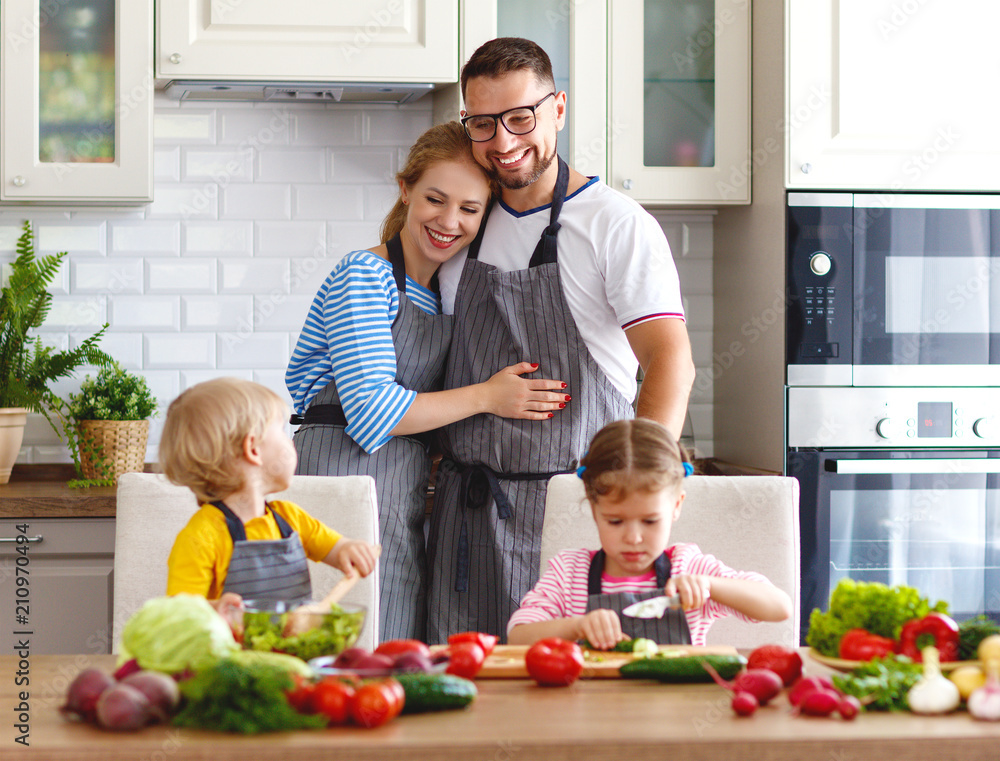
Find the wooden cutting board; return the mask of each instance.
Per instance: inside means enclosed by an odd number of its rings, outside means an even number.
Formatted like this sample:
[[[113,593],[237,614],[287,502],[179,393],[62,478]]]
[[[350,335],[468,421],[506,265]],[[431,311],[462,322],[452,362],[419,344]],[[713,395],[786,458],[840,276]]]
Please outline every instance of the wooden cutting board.
[[[525,665],[525,656],[528,646],[510,645],[497,645],[477,675],[476,679],[491,678],[527,678],[528,674]],[[580,678],[618,678],[620,666],[635,659],[634,655],[627,653],[605,652],[584,650],[585,658],[585,666]],[[660,651],[669,656],[706,655],[737,655],[736,649],[731,646],[701,646],[665,645],[660,647]]]

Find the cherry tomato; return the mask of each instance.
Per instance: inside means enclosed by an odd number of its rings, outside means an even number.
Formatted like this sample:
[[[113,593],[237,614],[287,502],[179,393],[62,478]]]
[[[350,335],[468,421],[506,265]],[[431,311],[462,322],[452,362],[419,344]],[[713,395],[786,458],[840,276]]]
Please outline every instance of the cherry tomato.
[[[414,652],[429,657],[431,651],[427,644],[417,639],[396,639],[383,642],[377,646],[374,652],[380,654],[391,656],[396,656],[401,654]]]
[[[293,685],[290,689],[286,691],[286,696],[290,705],[300,713],[315,713],[314,700],[316,684],[300,674],[292,674]]]
[[[335,676],[327,676],[316,685],[313,700],[314,710],[326,717],[331,725],[337,725],[346,724],[351,717],[352,713],[351,707],[355,698],[356,688],[350,683]]]
[[[575,643],[556,637],[552,637],[537,641],[528,650],[525,657],[526,666],[529,674],[538,684],[545,686],[569,686],[579,677],[584,665],[582,649]]]
[[[398,702],[398,698],[392,687],[384,682],[369,682],[359,687],[350,706],[350,715],[356,723],[367,728],[379,727],[393,718],[396,714],[396,706]]]
[[[473,642],[460,642],[454,645],[450,645],[448,649],[450,656],[446,670],[447,673],[473,680],[487,658],[481,646]]]
[[[497,642],[498,638],[494,635],[478,632],[462,632],[448,637],[448,645],[454,645],[465,642],[473,642],[479,645],[487,657],[492,653]]]
[[[405,691],[401,683],[395,679],[391,678],[388,678],[383,681],[391,690],[396,700],[394,716],[398,716],[403,710],[405,703]]]

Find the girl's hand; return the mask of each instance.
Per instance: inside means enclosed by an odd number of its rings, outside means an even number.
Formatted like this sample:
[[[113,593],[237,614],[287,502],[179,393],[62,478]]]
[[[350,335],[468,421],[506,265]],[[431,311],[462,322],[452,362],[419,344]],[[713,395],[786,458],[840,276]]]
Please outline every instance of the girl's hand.
[[[242,631],[242,625],[244,605],[242,597],[238,593],[226,592],[216,599],[208,601],[221,617],[235,630]]]
[[[566,406],[571,396],[566,392],[566,384],[559,380],[521,378],[525,374],[537,372],[538,364],[523,362],[502,369],[481,385],[485,398],[485,411],[501,417],[534,420],[546,420]]]
[[[612,648],[619,642],[628,638],[622,631],[619,617],[616,612],[608,609],[598,609],[585,614],[580,620],[580,633],[593,647],[603,650],[608,650]]]
[[[682,575],[668,579],[663,592],[668,596],[678,594],[681,600],[682,608],[686,611],[702,607],[711,599],[711,578],[703,575]]]
[[[381,546],[357,540],[341,538],[334,547],[333,551],[334,555],[330,564],[342,571],[347,576],[359,574],[363,577],[368,576],[375,568],[376,562],[381,552]]]

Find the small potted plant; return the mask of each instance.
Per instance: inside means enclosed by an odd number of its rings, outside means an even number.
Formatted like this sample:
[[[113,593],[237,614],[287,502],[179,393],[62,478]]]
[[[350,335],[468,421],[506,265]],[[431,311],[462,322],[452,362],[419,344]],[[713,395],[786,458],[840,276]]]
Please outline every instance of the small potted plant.
[[[95,379],[88,375],[81,384],[80,393],[70,394],[65,410],[64,432],[75,460],[78,454],[78,468],[85,481],[74,485],[115,484],[119,475],[126,472],[142,472],[144,468],[150,417],[156,412],[157,402],[143,376],[129,372],[116,362],[100,369]]]
[[[54,420],[63,402],[49,389],[52,382],[70,376],[82,365],[104,366],[113,360],[96,346],[108,326],[104,325],[97,333],[84,340],[75,349],[57,351],[29,333],[43,324],[51,309],[52,295],[47,291],[68,252],[36,257],[30,222],[24,221],[23,231],[16,244],[16,257],[9,267],[9,276],[0,289],[0,484],[7,483],[21,444],[27,412],[42,413],[58,434],[59,430]]]

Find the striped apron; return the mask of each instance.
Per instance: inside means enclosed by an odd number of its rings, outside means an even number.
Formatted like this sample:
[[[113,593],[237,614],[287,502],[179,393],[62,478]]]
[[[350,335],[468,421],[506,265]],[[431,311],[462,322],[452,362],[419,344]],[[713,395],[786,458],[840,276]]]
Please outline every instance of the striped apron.
[[[547,421],[530,421],[480,414],[445,427],[440,433],[445,458],[438,473],[428,538],[428,562],[430,570],[428,642],[444,642],[449,634],[469,630],[487,632],[505,639],[508,619],[539,576],[541,530],[548,477],[556,473],[572,471],[596,431],[608,422],[634,416],[631,404],[606,376],[591,355],[576,326],[562,288],[556,246],[559,218],[568,183],[569,170],[561,159],[549,223],[532,255],[528,269],[506,272],[477,260],[486,219],[470,249],[456,293],[454,336],[445,376],[446,389],[483,382],[502,368],[524,361],[539,363],[538,376],[566,381],[572,401]]]
[[[245,600],[277,600],[293,602],[311,599],[311,584],[306,555],[300,538],[279,513],[268,506],[279,529],[281,540],[247,540],[243,522],[221,500],[211,503],[224,514],[229,532],[233,542],[233,549],[222,593],[230,592],[237,593]]]
[[[395,436],[372,454],[365,453],[345,432],[346,425],[334,382],[330,382],[311,402],[302,425],[292,437],[299,457],[297,473],[309,475],[371,475],[376,482],[381,544],[379,634],[381,640],[404,638],[426,639],[426,563],[424,529],[427,485],[431,464],[424,437]],[[450,341],[452,317],[443,315],[430,315],[413,304],[405,294],[405,269],[399,236],[387,243],[399,296],[399,309],[391,328],[397,363],[395,381],[404,387],[421,393],[440,389],[444,363]]]
[[[691,644],[691,635],[686,616],[681,609],[667,609],[662,617],[636,618],[622,615],[622,611],[631,604],[644,600],[663,596],[666,583],[670,576],[670,558],[668,554],[661,554],[654,564],[658,590],[646,593],[630,592],[607,594],[602,592],[602,576],[605,563],[605,552],[600,550],[592,557],[588,578],[588,597],[587,612],[600,609],[612,610],[618,613],[623,633],[632,638],[648,638],[659,644]]]

